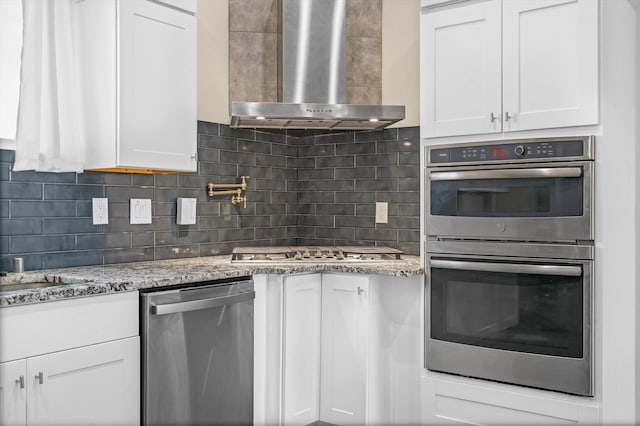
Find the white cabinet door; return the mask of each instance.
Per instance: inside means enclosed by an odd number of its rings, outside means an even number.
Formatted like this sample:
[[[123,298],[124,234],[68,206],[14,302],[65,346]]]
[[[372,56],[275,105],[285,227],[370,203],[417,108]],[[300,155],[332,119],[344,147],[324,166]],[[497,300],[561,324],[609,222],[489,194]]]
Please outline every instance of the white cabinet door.
[[[320,421],[342,425],[366,425],[368,346],[368,303],[369,281],[367,277],[361,276],[334,274],[322,274],[322,339]]]
[[[113,425],[138,424],[140,419],[139,368],[139,337],[125,339],[63,351],[27,359],[27,372],[26,383],[28,396],[27,417],[29,425],[74,424],[109,424]]]
[[[421,18],[421,60],[422,76],[421,80],[422,130],[427,137],[489,133],[501,132],[501,31],[500,12],[501,4],[499,0],[492,0],[486,2],[440,11],[424,11]]]
[[[599,413],[598,406],[590,404],[589,399],[554,393],[486,382],[486,385],[474,379],[460,378],[454,376],[450,379],[441,374],[422,376],[422,424],[455,425],[502,425],[506,426],[521,425],[564,425],[568,426],[589,425],[598,425]]]
[[[196,137],[196,18],[191,14],[144,0],[119,1],[119,55],[120,59],[119,94],[120,135],[118,158],[120,167],[137,167],[173,170],[196,170]]]
[[[312,423],[319,419],[320,390],[320,355],[321,301],[321,274],[316,274],[284,277],[284,291],[285,295],[284,310],[284,322],[285,326],[284,335],[284,425],[304,425]]]
[[[27,408],[26,399],[26,360],[15,361],[0,363],[0,425],[5,426],[11,426],[26,425],[26,412]]]
[[[597,0],[519,0],[503,2],[503,79],[504,131],[511,131],[598,124],[598,7]]]

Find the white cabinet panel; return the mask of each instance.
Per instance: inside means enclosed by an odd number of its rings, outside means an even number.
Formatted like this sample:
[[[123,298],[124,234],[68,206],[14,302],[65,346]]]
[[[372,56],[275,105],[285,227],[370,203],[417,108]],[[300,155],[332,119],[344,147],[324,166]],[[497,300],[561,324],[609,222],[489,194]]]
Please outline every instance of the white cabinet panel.
[[[322,342],[320,420],[335,424],[347,424],[362,425],[366,423],[368,323],[368,301],[369,283],[367,277],[333,274],[323,274],[322,283]]]
[[[320,364],[321,274],[316,274],[285,277],[284,282],[285,301],[284,308],[284,366],[284,425],[305,425],[319,420],[320,388]]]
[[[533,390],[515,391],[513,386],[490,384],[486,386],[476,385],[477,381],[463,378],[445,379],[443,375],[430,374],[422,378],[423,409],[427,413],[423,416],[422,423],[431,424],[462,425],[474,424],[479,425],[526,425],[530,424],[541,425],[593,425],[598,424],[599,415],[597,406],[578,402],[584,398],[558,394],[557,397],[549,392]]]
[[[196,30],[196,17],[188,11],[175,9],[181,5],[192,9],[196,4],[192,1],[173,0],[164,2],[140,0],[115,1],[111,0],[87,0],[73,3],[76,25],[78,61],[85,126],[86,152],[86,168],[126,171],[166,170],[175,171],[197,171]]]
[[[500,2],[496,0],[433,13],[424,13],[422,17],[421,49],[423,72],[422,85],[423,97],[424,131],[427,136],[441,136],[499,132],[501,128],[501,41]]]
[[[8,425],[17,426],[26,424],[26,399],[27,395],[26,388],[26,360],[11,361],[13,362],[0,363],[0,425]]]
[[[139,337],[126,339],[64,351],[27,359],[28,425],[75,424],[90,424],[94,423],[118,425],[135,424],[139,421]]]
[[[195,170],[196,112],[196,63],[195,59],[196,45],[196,19],[191,15],[153,3],[139,0],[120,2],[120,47],[120,136],[119,165],[125,167],[140,167],[175,170]]]
[[[174,7],[190,12],[195,13],[197,4],[196,0],[151,0],[162,4],[166,4],[170,6]]]
[[[0,362],[12,360],[104,342],[138,335],[138,292],[121,292],[111,294],[61,300],[41,303],[0,308]]]
[[[421,133],[427,137],[481,134],[591,125],[598,124],[598,0],[490,0],[485,2],[462,3],[442,8],[423,8],[421,19]]]
[[[597,2],[593,0],[521,0],[503,2],[503,29],[504,33],[503,60],[504,113],[511,117],[505,124],[505,131],[509,131],[597,124],[598,120],[598,65],[598,33]]]

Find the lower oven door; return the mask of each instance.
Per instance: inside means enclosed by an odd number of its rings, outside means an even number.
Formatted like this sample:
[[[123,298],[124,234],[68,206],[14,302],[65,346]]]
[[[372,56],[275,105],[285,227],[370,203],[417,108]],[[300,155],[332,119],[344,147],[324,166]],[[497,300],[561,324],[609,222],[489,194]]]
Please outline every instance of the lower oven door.
[[[487,256],[432,255],[427,256],[428,267],[425,363],[427,369],[580,395],[593,395],[592,370],[592,261],[570,260],[565,261]]]

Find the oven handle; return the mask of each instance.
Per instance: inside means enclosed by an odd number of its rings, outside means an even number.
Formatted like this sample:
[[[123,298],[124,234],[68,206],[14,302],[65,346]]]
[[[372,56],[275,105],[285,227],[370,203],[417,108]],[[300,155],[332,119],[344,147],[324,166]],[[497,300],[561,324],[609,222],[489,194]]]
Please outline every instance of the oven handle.
[[[548,265],[535,265],[525,264],[503,263],[475,262],[431,259],[430,266],[434,268],[479,271],[487,272],[510,273],[537,274],[542,275],[573,276],[582,276],[582,268],[578,266]]]
[[[466,171],[436,172],[431,172],[429,176],[432,181],[469,180],[492,179],[542,178],[553,178],[578,177],[582,176],[582,169],[579,167],[568,167],[564,168],[545,168],[490,170]]]

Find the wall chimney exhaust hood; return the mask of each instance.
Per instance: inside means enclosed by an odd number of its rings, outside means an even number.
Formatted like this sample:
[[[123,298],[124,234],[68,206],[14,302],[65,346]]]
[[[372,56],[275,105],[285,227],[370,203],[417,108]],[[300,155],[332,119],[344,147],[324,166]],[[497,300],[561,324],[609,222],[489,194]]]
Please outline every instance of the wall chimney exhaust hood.
[[[278,24],[280,33],[278,51],[278,102],[231,102],[231,128],[319,129],[346,130],[381,129],[405,118],[405,106],[346,104],[345,44],[346,40],[346,0],[278,0],[279,16]]]

